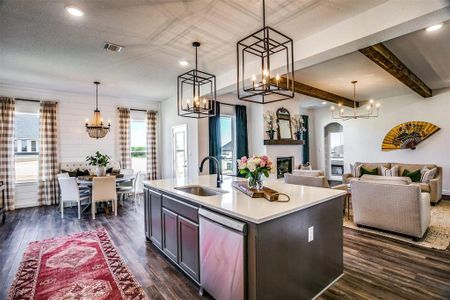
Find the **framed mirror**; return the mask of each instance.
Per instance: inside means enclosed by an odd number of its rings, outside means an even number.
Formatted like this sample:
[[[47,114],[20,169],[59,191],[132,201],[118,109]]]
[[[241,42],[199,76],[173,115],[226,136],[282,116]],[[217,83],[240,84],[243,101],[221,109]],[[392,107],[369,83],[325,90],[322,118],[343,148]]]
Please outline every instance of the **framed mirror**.
[[[282,107],[278,109],[276,113],[278,129],[278,138],[281,139],[292,139],[291,119],[290,114],[288,110]]]

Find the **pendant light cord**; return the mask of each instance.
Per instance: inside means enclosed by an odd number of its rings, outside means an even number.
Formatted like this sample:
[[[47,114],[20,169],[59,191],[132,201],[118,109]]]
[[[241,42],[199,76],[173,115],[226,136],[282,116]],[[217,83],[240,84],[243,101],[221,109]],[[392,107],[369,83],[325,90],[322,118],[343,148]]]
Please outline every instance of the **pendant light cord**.
[[[98,84],[96,84],[96,110],[98,110]]]
[[[263,28],[267,27],[266,26],[266,16],[265,12],[266,14],[265,9],[265,0],[263,0]]]

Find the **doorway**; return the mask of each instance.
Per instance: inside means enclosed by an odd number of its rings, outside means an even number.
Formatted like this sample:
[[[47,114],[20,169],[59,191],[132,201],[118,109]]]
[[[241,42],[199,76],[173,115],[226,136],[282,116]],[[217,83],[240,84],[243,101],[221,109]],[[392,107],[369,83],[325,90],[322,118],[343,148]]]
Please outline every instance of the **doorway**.
[[[184,125],[180,125],[172,127],[172,155],[173,177],[178,178],[182,178],[187,177],[187,148],[188,150],[187,143],[187,124],[182,124]]]
[[[324,143],[325,147],[325,171],[329,180],[337,180],[341,181],[344,170],[344,137],[343,126],[340,124],[335,122],[329,124],[325,127],[325,131],[324,135],[325,139]]]

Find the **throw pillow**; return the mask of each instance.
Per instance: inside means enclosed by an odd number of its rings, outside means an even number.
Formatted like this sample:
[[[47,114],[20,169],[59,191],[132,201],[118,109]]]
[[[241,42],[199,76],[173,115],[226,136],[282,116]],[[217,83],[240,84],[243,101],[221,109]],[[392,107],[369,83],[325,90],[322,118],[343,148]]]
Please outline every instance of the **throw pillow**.
[[[411,178],[411,181],[414,182],[420,182],[421,176],[421,170],[419,169],[415,171],[412,171],[412,172],[406,169],[405,169],[402,175],[403,177],[407,177]]]
[[[77,177],[82,176],[86,176],[90,175],[88,170],[83,170],[77,169],[76,174]]]
[[[76,177],[77,175],[76,176],[78,169],[77,169],[73,171],[63,170],[60,171],[63,173],[68,173],[69,175],[69,177]]]
[[[300,165],[300,170],[312,170],[312,168],[310,164],[308,163],[304,165]]]
[[[360,177],[366,174],[373,175],[378,175],[378,169],[376,168],[372,169],[363,167],[361,167],[360,173]]]
[[[431,179],[432,179],[436,176],[437,170],[437,168],[427,169],[429,168],[425,167],[421,170],[421,175],[420,182],[425,183],[429,183]]]
[[[361,168],[362,166],[361,165],[357,165],[357,166],[353,164],[350,164],[350,168],[352,176],[352,177],[359,178],[361,175]]]
[[[384,176],[393,177],[393,176],[397,177],[399,172],[399,168],[398,166],[390,167],[392,168],[387,168],[383,166],[381,168],[382,172],[382,176]]]

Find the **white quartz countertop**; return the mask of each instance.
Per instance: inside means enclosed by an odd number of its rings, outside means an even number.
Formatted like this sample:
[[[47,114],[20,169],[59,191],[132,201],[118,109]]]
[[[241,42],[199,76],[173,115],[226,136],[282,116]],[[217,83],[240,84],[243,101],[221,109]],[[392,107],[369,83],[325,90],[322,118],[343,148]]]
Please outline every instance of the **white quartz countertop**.
[[[211,188],[216,190],[216,175],[205,175],[192,178],[167,179],[148,181],[144,181],[144,184],[149,187],[178,196],[214,210],[222,212],[227,215],[236,217],[257,224],[265,222],[312,206],[335,198],[346,194],[346,191],[330,189],[287,184],[282,180],[268,180],[264,181],[264,185],[278,192],[286,194],[290,196],[290,202],[271,202],[263,198],[251,198],[240,191],[232,187],[231,182],[244,179],[236,177],[224,176],[224,181],[220,189],[228,193],[211,196],[199,196],[183,192],[173,188],[190,185],[199,185]]]

